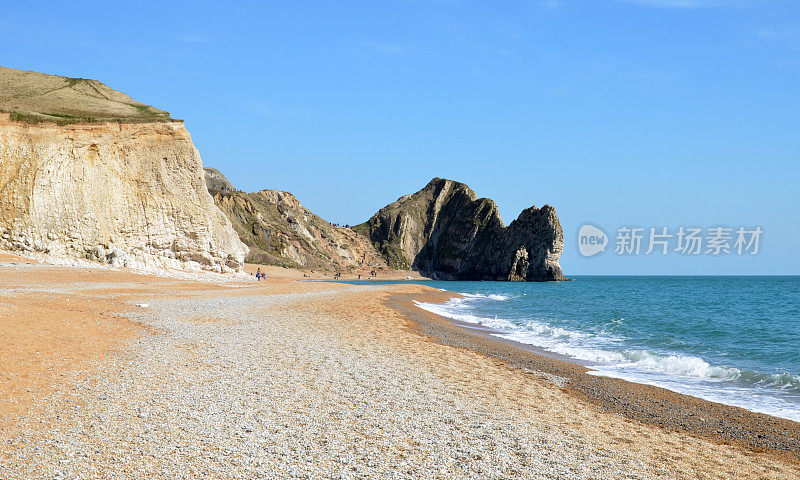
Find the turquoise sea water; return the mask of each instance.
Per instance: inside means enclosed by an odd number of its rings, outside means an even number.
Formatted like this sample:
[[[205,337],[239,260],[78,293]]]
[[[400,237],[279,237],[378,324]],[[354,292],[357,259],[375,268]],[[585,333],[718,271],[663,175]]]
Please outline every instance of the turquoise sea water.
[[[418,304],[422,308],[449,318],[495,329],[497,336],[536,346],[571,358],[592,368],[595,374],[617,377],[658,386],[710,400],[800,421],[800,277],[640,277],[578,276],[571,282],[548,283],[476,282],[423,282],[437,288],[462,293],[465,297],[442,304]]]

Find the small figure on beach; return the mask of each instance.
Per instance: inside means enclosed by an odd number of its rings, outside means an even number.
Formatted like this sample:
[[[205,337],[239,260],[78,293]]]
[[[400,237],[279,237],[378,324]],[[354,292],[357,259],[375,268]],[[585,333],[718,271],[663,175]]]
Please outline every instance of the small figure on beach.
[[[262,274],[260,267],[257,268],[256,277],[259,282],[262,278],[265,278],[265,276],[266,275]]]

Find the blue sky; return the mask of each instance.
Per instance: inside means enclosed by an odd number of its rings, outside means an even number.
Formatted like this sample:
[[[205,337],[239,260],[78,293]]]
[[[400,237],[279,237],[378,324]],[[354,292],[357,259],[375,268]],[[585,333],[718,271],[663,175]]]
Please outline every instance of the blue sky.
[[[0,65],[99,80],[185,120],[206,165],[218,168],[242,190],[276,188],[293,192],[308,208],[330,221],[353,224],[365,220],[380,207],[440,176],[467,182],[479,195],[496,199],[506,223],[530,205],[554,204],[565,230],[566,250],[561,262],[566,274],[800,274],[798,210],[800,191],[800,4],[787,0],[552,0],[515,2],[407,0],[393,1],[258,2],[227,5],[223,2],[129,2],[116,6],[77,2],[6,2],[0,17]],[[577,228],[588,221],[613,234],[619,226],[762,226],[761,252],[754,256],[618,256],[608,252],[588,259],[577,254]]]

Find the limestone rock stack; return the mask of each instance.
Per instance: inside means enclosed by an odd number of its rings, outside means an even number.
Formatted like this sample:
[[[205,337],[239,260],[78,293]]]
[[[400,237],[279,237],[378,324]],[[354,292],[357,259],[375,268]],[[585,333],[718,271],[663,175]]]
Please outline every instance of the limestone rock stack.
[[[465,184],[436,177],[419,192],[401,198],[377,212],[370,220],[353,228],[367,236],[393,268],[412,268],[424,275],[443,280],[479,280],[550,281],[565,280],[559,264],[559,259],[564,247],[563,232],[554,208],[546,204],[542,209],[532,207],[525,210],[507,228],[502,222],[496,204],[490,199],[480,198]]]

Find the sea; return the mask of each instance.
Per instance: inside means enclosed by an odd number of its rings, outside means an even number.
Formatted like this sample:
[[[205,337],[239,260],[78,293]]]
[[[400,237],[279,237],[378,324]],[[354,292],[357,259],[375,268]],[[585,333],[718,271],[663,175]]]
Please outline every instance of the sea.
[[[587,366],[593,375],[622,378],[634,382],[653,385],[704,399],[800,422],[800,276],[577,276],[570,282],[353,282],[362,284],[389,283],[420,283],[463,295],[443,304],[417,303],[420,308],[453,320],[490,329],[493,336],[526,344]]]

